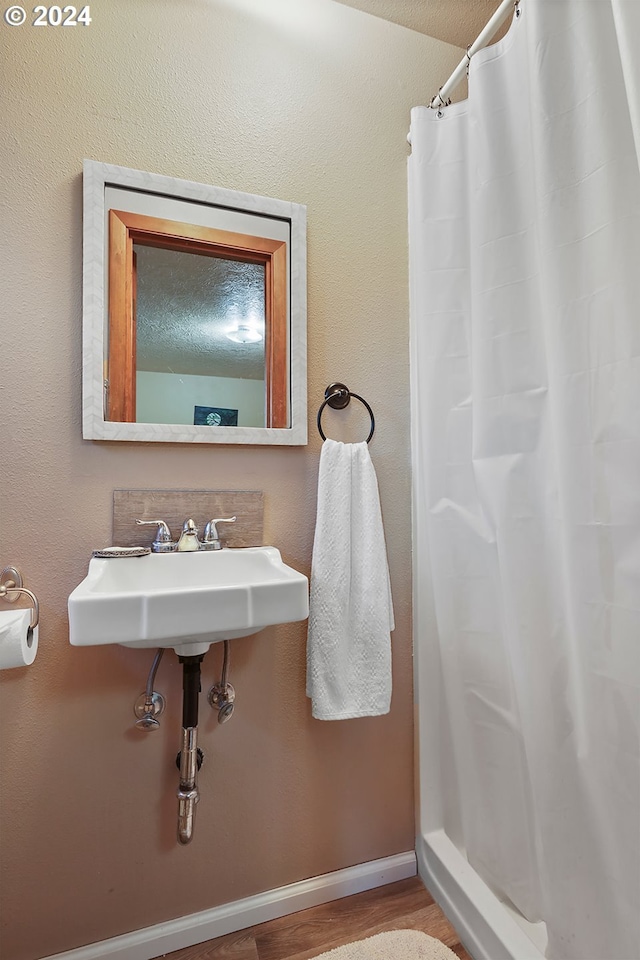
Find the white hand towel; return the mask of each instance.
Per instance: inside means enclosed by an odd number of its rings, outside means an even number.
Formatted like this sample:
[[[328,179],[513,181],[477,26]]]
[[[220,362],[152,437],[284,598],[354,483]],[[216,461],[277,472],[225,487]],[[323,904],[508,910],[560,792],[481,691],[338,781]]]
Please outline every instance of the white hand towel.
[[[347,444],[327,439],[322,446],[319,473],[317,516],[312,562],[307,654],[307,695],[312,699],[312,713],[316,719],[333,720],[386,714],[389,710],[391,695],[391,652],[390,631],[395,629],[388,567],[377,480],[366,442]]]

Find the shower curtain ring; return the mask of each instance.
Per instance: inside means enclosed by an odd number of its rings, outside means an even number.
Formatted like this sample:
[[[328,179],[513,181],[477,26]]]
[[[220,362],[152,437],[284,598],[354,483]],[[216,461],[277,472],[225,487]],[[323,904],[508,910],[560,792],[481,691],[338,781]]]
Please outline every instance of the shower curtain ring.
[[[469,75],[469,71],[471,59],[470,49],[472,45],[471,44],[466,47],[466,52],[465,50],[467,60],[466,71],[467,78]]]
[[[437,116],[440,117],[443,115],[441,111],[441,106],[447,106],[451,104],[450,98],[445,100],[441,92],[443,87],[440,87],[437,94],[433,97],[428,106],[432,109],[437,109]],[[435,102],[439,100],[439,104]]]
[[[516,19],[520,17],[521,13],[520,4],[520,0],[514,0],[514,11],[515,17]]]

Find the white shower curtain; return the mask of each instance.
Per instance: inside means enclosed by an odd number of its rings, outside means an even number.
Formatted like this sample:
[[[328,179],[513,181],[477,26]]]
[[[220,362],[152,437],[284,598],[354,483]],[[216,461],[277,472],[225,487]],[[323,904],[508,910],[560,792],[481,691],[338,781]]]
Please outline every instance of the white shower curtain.
[[[414,108],[411,125],[410,196],[413,421],[416,502],[418,567],[423,550],[429,555],[446,708],[459,787],[464,846],[470,862],[487,883],[531,920],[546,920],[552,960],[639,960],[640,944],[640,174],[633,134],[638,108],[637,62],[640,33],[626,33],[640,18],[638,0],[521,0],[521,14],[503,40],[472,58],[468,101],[441,110]]]

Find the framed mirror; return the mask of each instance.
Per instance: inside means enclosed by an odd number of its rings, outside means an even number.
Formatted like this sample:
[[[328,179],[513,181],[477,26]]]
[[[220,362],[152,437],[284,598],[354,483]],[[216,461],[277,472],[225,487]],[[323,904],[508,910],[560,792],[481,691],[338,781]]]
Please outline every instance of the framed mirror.
[[[305,206],[87,160],[84,166],[83,340],[83,435],[86,439],[179,442],[272,444],[306,444],[306,210]]]

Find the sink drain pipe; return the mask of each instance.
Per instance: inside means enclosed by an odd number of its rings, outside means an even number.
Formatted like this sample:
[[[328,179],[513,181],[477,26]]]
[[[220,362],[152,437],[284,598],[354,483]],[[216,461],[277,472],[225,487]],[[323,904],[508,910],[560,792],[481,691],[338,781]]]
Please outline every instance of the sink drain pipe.
[[[183,698],[182,743],[179,759],[180,781],[177,793],[178,803],[178,839],[181,844],[189,844],[193,835],[195,812],[195,806],[199,799],[197,784],[197,772],[202,762],[202,752],[198,750],[197,743],[198,715],[198,703],[201,686],[201,664],[205,655],[178,657],[183,667]]]

